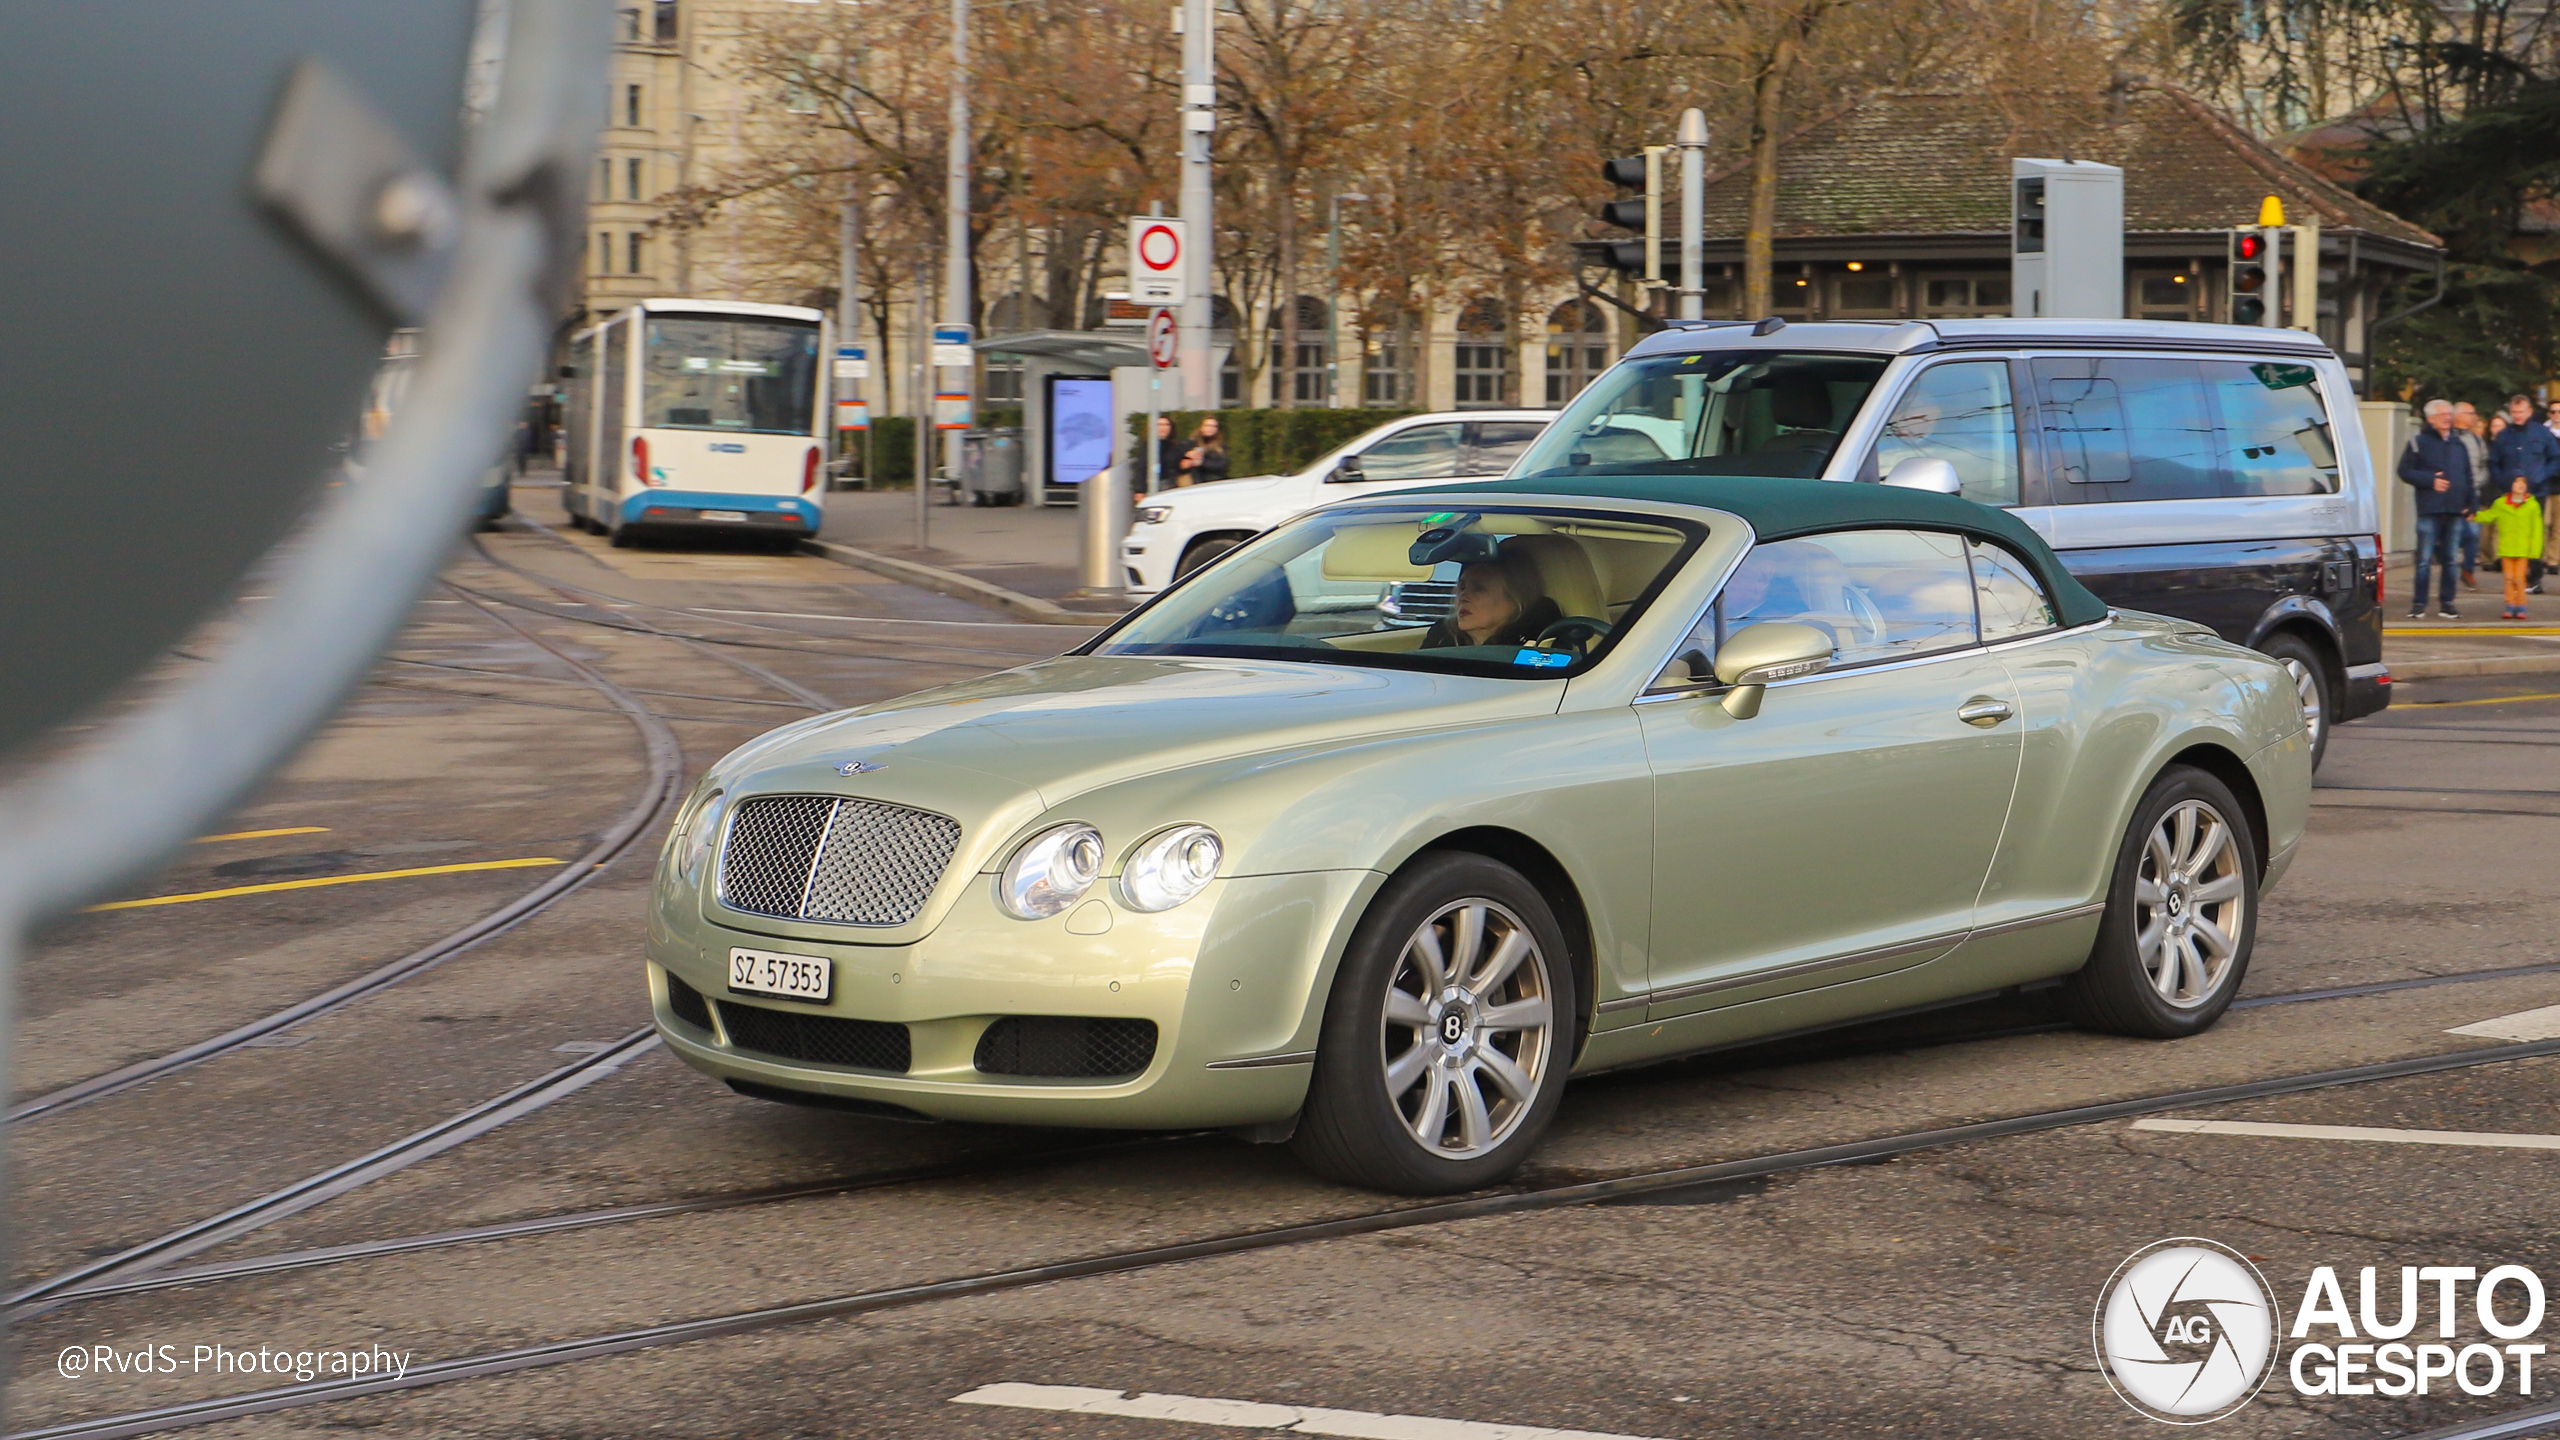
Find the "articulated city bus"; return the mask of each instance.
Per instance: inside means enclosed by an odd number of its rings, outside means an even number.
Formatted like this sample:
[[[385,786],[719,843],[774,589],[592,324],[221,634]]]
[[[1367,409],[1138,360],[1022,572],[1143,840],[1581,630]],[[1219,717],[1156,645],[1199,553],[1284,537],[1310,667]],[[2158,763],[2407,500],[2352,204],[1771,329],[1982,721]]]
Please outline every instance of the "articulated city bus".
[[[822,518],[825,317],[815,309],[739,302],[649,298],[573,338],[567,383],[567,509],[576,524],[628,546],[636,534],[715,529],[748,530],[787,539],[816,534]]]

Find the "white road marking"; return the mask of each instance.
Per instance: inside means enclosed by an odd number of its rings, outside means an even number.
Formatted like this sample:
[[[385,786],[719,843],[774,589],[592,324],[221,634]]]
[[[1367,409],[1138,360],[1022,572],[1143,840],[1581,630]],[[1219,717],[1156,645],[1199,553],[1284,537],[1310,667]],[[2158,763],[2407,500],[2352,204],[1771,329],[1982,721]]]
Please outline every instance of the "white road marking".
[[[2448,1033],[2519,1042],[2560,1038],[2560,1004],[2521,1012],[2450,1029]]]
[[[2560,1150],[2560,1136],[2493,1132],[2460,1132],[2367,1127],[2148,1118],[2131,1121],[2131,1129],[2157,1132],[2354,1141],[2447,1146]]]
[[[1584,1431],[1152,1393],[1129,1394],[1118,1390],[1006,1382],[988,1385],[950,1399],[956,1403],[1165,1420],[1190,1424],[1280,1431],[1291,1434],[1357,1437],[1361,1440],[1646,1440],[1642,1437]]]

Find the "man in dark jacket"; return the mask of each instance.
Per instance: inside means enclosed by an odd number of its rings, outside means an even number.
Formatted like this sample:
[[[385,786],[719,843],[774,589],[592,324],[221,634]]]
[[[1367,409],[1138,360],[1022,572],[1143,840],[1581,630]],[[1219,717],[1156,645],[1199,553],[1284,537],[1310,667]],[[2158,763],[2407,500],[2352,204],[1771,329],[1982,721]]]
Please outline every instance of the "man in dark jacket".
[[[2397,468],[2399,479],[2413,489],[2416,538],[2415,569],[2410,617],[2425,613],[2430,563],[2438,566],[2441,582],[2440,617],[2455,618],[2454,593],[2460,531],[2475,503],[2475,485],[2468,450],[2453,428],[2454,410],[2449,400],[2428,400],[2423,411],[2426,423],[2402,451]]]
[[[2554,479],[2560,476],[2560,438],[2535,421],[2533,400],[2524,395],[2514,395],[2506,404],[2508,427],[2489,443],[2490,471],[2487,488],[2503,492],[2518,475],[2526,479],[2532,495],[2542,503],[2546,516],[2552,509],[2550,498]],[[2545,554],[2535,557],[2529,568],[2529,582],[2533,593],[2541,593],[2546,561],[2549,557],[2549,529],[2546,525]]]

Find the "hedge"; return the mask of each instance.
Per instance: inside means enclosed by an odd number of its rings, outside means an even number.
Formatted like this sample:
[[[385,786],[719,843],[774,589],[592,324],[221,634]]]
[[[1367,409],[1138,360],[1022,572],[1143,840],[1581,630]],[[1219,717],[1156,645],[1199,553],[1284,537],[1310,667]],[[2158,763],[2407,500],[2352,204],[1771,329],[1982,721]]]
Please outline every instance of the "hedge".
[[[1421,412],[1407,409],[1344,408],[1304,408],[1296,409],[1227,409],[1215,411],[1167,411],[1177,437],[1188,439],[1204,416],[1216,415],[1228,447],[1230,477],[1296,472],[1339,445],[1387,422]],[[1147,416],[1135,411],[1129,416],[1130,434],[1143,444]]]

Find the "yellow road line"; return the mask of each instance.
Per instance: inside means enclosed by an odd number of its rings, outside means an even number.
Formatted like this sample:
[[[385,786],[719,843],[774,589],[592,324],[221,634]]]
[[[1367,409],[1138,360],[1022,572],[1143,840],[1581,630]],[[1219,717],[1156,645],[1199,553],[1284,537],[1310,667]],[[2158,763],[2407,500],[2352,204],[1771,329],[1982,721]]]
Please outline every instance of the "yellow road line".
[[[86,907],[92,912],[151,907],[194,902],[241,895],[292,890],[431,875],[550,866],[567,863],[549,856],[518,859],[454,864],[358,874],[281,881],[186,894],[112,902]]]
[[[2470,636],[2489,638],[2501,636],[2547,636],[2560,635],[2560,627],[2506,624],[2494,627],[2486,626],[2440,626],[2436,627],[2390,626],[2385,631],[2386,638],[2393,635]]]
[[[288,827],[211,835],[197,838],[193,843],[208,843],[243,840],[301,834],[326,833],[330,827]]]
[[[2440,700],[2395,702],[2395,708],[2472,706],[2537,701],[2560,700],[2560,691],[2531,694],[2459,700]]]

